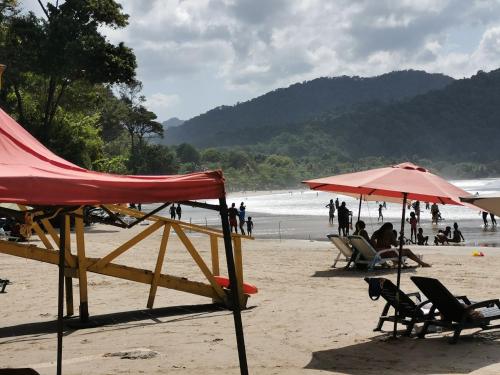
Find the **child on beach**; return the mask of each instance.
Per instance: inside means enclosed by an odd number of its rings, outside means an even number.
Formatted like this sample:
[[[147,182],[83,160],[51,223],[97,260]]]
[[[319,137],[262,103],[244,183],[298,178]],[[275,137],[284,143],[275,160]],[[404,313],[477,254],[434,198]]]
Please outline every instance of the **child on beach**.
[[[461,232],[458,228],[458,224],[455,222],[453,225],[454,228],[453,235],[452,239],[450,239],[450,242],[456,243],[460,243],[462,241],[466,242]]]
[[[414,212],[411,212],[410,215],[410,219],[408,219],[406,220],[410,223],[411,231],[410,241],[414,244],[417,240],[417,223],[418,221]]]
[[[447,235],[445,234],[443,230],[440,229],[434,239],[434,244],[437,245],[441,244],[444,245],[444,243],[448,244],[449,243]]]
[[[428,245],[428,242],[429,236],[424,236],[423,234],[423,230],[422,228],[418,228],[417,239],[417,244],[420,245]]]
[[[378,213],[378,218],[377,222],[379,222],[381,219],[382,223],[384,220],[382,211],[383,207],[383,205],[381,204],[379,204]]]
[[[252,231],[254,224],[252,220],[252,217],[249,216],[247,222],[246,221],[247,225],[247,234],[250,236],[252,236]]]

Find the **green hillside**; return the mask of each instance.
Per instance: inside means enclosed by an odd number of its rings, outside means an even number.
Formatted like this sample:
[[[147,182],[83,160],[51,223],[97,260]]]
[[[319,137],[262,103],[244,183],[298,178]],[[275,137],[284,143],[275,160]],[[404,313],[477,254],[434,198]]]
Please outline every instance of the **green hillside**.
[[[163,143],[168,144],[176,144],[185,142],[201,147],[243,144],[253,144],[271,135],[275,135],[291,125],[301,123],[326,113],[337,116],[351,110],[357,105],[374,102],[385,103],[408,98],[447,86],[454,79],[441,74],[429,74],[425,72],[409,70],[389,73],[372,78],[348,77],[320,78],[273,91],[252,100],[232,106],[224,106],[218,107],[187,121],[181,126],[168,130]],[[250,129],[266,130],[257,132]]]

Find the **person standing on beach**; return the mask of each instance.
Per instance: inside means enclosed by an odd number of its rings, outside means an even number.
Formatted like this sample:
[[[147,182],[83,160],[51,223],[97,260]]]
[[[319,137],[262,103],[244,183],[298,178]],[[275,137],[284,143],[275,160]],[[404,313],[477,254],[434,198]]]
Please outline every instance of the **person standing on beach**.
[[[429,202],[426,202],[425,205],[425,209],[428,210],[430,209],[430,205]]]
[[[247,234],[250,236],[252,236],[252,232],[254,224],[252,220],[252,217],[249,216],[247,222],[246,221],[247,225]]]
[[[416,201],[414,204],[414,211],[416,216],[417,222],[418,223],[420,223],[420,201]]]
[[[330,203],[325,206],[325,207],[329,208],[329,224],[332,225],[333,225],[333,223],[335,215],[335,205],[332,198],[331,200],[330,198]]]
[[[182,210],[180,203],[178,203],[178,205],[176,209],[176,213],[179,221],[181,220]]]
[[[339,233],[339,237],[341,235],[341,231],[343,236],[347,235],[349,231],[349,211],[347,207],[345,202],[342,202],[338,209],[338,223],[339,227],[338,229]]]
[[[406,220],[410,223],[411,232],[410,239],[410,240],[412,243],[416,243],[417,239],[417,221],[416,214],[413,212],[410,213],[410,218]]]
[[[496,226],[497,224],[495,217],[496,216],[492,213],[490,213],[490,218],[492,226]]]
[[[172,220],[175,220],[176,214],[176,210],[175,203],[172,203],[172,204],[170,208],[170,216]]]
[[[435,203],[433,203],[430,210],[431,210],[432,219],[432,223],[438,224],[439,216],[439,209],[437,204]]]
[[[239,224],[240,230],[242,235],[245,235],[244,227],[245,221],[245,213],[246,207],[244,206],[244,202],[241,202],[239,209]]]
[[[383,205],[381,204],[379,204],[378,211],[378,217],[377,221],[378,223],[381,219],[382,223],[384,220],[382,211],[383,207]]]
[[[488,226],[488,222],[487,218],[488,216],[488,212],[484,211],[482,213],[482,217],[484,225],[484,227],[487,227]]]
[[[236,203],[232,203],[231,208],[228,209],[229,222],[231,230],[231,232],[232,232],[234,228],[235,233],[238,233],[237,217],[239,216],[238,209],[236,209],[235,204]]]
[[[338,211],[340,206],[338,196],[335,201],[335,206],[337,210],[338,213]]]

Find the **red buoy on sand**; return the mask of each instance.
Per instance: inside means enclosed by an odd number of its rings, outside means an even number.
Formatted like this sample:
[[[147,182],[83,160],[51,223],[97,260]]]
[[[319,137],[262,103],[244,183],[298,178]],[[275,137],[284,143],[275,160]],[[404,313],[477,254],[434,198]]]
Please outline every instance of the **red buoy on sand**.
[[[229,288],[230,283],[229,278],[228,278],[224,276],[214,276],[214,277],[219,286],[226,288]],[[258,288],[255,286],[251,284],[244,282],[243,285],[243,292],[246,294],[255,294],[258,292]]]

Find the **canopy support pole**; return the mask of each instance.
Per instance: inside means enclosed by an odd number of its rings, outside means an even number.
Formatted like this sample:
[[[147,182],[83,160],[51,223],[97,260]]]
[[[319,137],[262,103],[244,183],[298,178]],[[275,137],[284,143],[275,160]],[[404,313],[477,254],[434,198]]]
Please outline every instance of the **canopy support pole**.
[[[226,200],[225,198],[220,198],[219,201],[222,226],[227,264],[230,282],[231,298],[231,302],[233,313],[236,335],[241,375],[248,375],[248,370],[244,337],[241,315],[241,310],[238,284],[232,247],[231,234],[228,217],[228,210]]]
[[[66,221],[65,223],[66,215],[62,214],[60,218],[60,230],[59,253],[58,297],[58,308],[57,331],[57,375],[62,375],[62,356],[63,334],[63,315],[64,285],[64,276],[65,258],[66,236]]]
[[[357,222],[361,221],[360,220],[361,206],[362,204],[363,194],[360,194],[359,202],[358,215]]]
[[[403,193],[403,202],[401,223],[401,227],[399,239],[398,267],[397,278],[396,304],[395,313],[394,325],[393,334],[393,338],[396,338],[397,330],[397,325],[399,313],[399,303],[400,301],[399,296],[401,273],[401,269],[402,257],[404,238],[405,216],[406,212],[406,206],[408,193]]]

